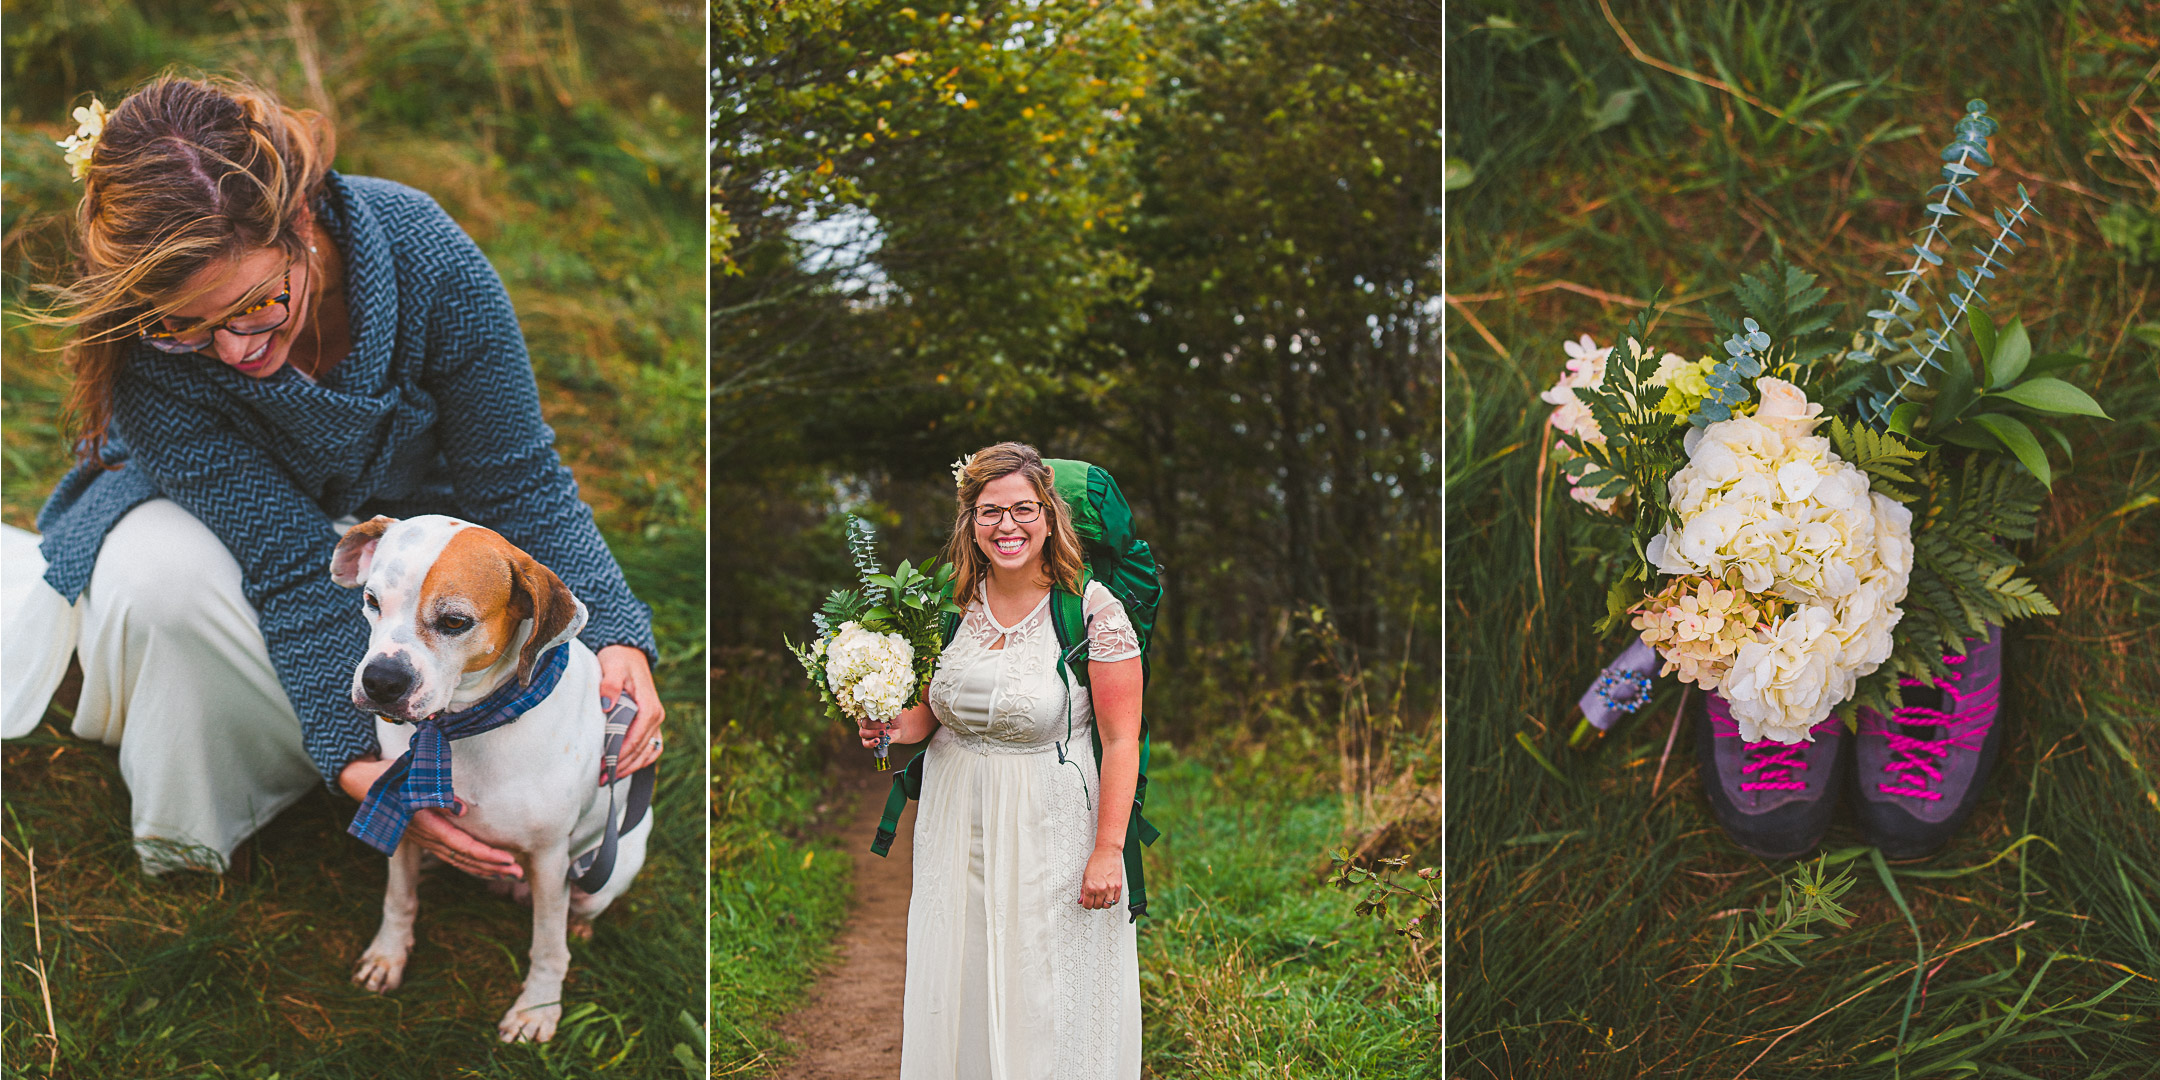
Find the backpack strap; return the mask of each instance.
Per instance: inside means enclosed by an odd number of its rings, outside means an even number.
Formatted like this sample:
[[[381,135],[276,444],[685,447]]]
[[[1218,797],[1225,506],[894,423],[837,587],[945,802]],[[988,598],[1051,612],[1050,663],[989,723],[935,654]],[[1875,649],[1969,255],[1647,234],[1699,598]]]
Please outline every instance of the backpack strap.
[[[927,753],[927,748],[917,753],[902,770],[895,773],[880,824],[870,850],[879,857],[886,857],[896,837],[898,825],[907,801],[920,798]],[[941,617],[942,645],[949,649],[962,623],[962,614],[946,611]]]
[[[903,769],[895,773],[882,817],[871,847],[872,852],[881,857],[887,856],[896,837],[899,820],[903,813],[907,801],[920,798],[927,750],[917,753]]]
[[[1123,852],[1129,911],[1133,922],[1143,915],[1148,904],[1141,848],[1155,842],[1162,833],[1143,816],[1151,742],[1143,710],[1141,744],[1132,811],[1128,818]],[[1059,648],[1061,678],[1068,678],[1088,688],[1086,590],[1093,577],[1084,570],[1079,594],[1053,590],[1051,616]],[[1091,727],[1091,743],[1099,779],[1103,754],[1099,722]],[[1070,735],[1071,714],[1068,694],[1068,739]],[[1064,751],[1062,743],[1059,749],[1062,764]],[[1143,686],[1145,679],[1145,663],[1143,659]]]

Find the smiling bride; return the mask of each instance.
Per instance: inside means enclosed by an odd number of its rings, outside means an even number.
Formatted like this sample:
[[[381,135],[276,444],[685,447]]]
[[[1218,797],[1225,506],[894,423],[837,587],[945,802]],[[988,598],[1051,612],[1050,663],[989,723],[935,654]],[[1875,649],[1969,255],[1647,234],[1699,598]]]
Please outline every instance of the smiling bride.
[[[958,472],[957,516],[944,558],[957,569],[953,596],[964,609],[958,632],[942,654],[924,704],[901,713],[892,739],[911,743],[929,739],[914,835],[901,1074],[906,1079],[1138,1078],[1142,1055],[1136,930],[1119,903],[1126,889],[1124,852],[1140,768],[1142,648],[1127,612],[1104,585],[1086,579],[1071,510],[1054,488],[1052,472],[1035,448],[1008,441],[975,453]],[[1062,659],[1051,611],[1056,594],[1080,597],[1086,621],[1085,641]],[[1101,766],[1089,751],[1091,728],[1100,728]],[[874,746],[883,730],[864,726],[863,745]],[[1087,665],[1085,686],[1066,664]]]

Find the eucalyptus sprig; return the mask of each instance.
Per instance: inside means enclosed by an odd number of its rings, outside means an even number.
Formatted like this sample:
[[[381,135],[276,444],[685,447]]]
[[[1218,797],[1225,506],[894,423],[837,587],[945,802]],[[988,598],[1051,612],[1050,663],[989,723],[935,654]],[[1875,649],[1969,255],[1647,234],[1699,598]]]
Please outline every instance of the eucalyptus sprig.
[[[1766,366],[1764,356],[1773,343],[1753,317],[1742,319],[1742,326],[1722,343],[1728,357],[1716,363],[1707,378],[1711,388],[1699,408],[1687,418],[1692,426],[1702,428],[1711,423],[1729,419],[1751,400],[1753,380],[1763,374]]]
[[[880,604],[885,600],[885,586],[878,585],[874,580],[882,575],[878,557],[875,526],[864,518],[851,514],[846,523],[847,541],[851,557],[859,577],[865,583],[865,593],[871,605]]]
[[[1913,264],[1890,275],[1904,280],[1886,291],[1886,306],[1867,311],[1874,323],[1857,333],[1849,359],[1879,366],[1879,389],[1861,399],[1863,413],[1878,426],[1892,425],[1894,412],[1928,384],[1928,370],[1945,370],[1944,358],[1954,350],[1957,326],[1985,302],[1980,282],[1996,277],[1995,270],[2023,239],[2015,230],[2038,211],[2022,184],[2017,185],[2019,203],[2008,215],[1999,209],[1992,213],[1998,228],[1988,248],[1972,247],[1980,261],[1969,270],[1954,271],[1964,293],[1935,308],[1935,326],[1913,321],[1926,311],[1918,296],[1932,291],[1924,279],[1932,269],[1945,266],[1945,257],[1934,249],[1940,240],[1947,251],[1946,223],[1968,215],[1956,209],[1958,201],[1978,212],[1965,186],[1980,175],[1979,166],[1993,166],[1987,143],[1999,127],[1982,99],[1972,99],[1955,129],[1955,138],[1941,151],[1943,183],[1928,190],[1930,217],[1912,248]]]

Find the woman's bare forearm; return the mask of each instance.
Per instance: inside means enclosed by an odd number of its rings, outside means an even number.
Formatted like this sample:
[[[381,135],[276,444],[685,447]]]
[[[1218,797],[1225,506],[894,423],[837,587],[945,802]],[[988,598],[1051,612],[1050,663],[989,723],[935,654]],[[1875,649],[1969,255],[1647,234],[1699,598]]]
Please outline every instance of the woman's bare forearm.
[[[1096,848],[1122,851],[1138,782],[1141,725],[1142,669],[1139,658],[1108,663],[1090,662],[1090,688],[1102,750]]]

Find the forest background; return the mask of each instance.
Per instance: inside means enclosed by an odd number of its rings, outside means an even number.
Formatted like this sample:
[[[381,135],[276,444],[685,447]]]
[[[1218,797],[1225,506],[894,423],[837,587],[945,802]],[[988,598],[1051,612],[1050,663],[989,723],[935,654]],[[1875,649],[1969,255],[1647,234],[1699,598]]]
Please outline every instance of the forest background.
[[[715,1074],[767,1071],[790,1052],[769,1024],[796,1001],[845,912],[849,863],[868,843],[828,831],[868,759],[839,723],[825,719],[782,638],[803,639],[824,593],[853,579],[840,529],[848,512],[879,524],[887,563],[935,557],[951,525],[953,460],[1010,438],[1108,467],[1132,502],[1167,582],[1146,706],[1156,745],[1148,814],[1167,834],[1148,854],[1152,903],[1141,928],[1148,1062],[1160,1075],[1402,1075],[1434,1064],[1439,973],[1420,943],[1394,937],[1323,885],[1333,847],[1438,858],[1439,152],[1438,5],[1407,0],[1318,6],[1267,0],[720,3],[714,6],[713,557],[715,899]]]
[[[2160,618],[2160,303],[2160,44],[2151,3],[1672,4],[1572,0],[1565,3],[1453,2],[1449,7],[1450,153],[1458,163],[1448,209],[1449,788],[1447,998],[1450,1073],[1463,1076],[2149,1076],[2160,1035]],[[1585,333],[1608,345],[1652,296],[1664,302],[1649,345],[1695,357],[1714,350],[1708,304],[1732,309],[1736,278],[1776,252],[1822,280],[1843,330],[1904,264],[1953,124],[1976,96],[2002,125],[1973,197],[1983,215],[2029,188],[2043,215],[1986,294],[1997,323],[2021,317],[2038,354],[2065,349],[2094,358],[2068,376],[2091,389],[2113,421],[2074,424],[2035,538],[2018,544],[2028,573],[2063,612],[2008,629],[2002,757],[1973,818],[1940,856],[1894,866],[1873,858],[1844,810],[1822,845],[1822,878],[1849,881],[1850,928],[1795,918],[1821,906],[1800,866],[1760,862],[1731,846],[1711,819],[1670,678],[1645,710],[1583,754],[1567,749],[1571,705],[1623,642],[1592,631],[1604,608],[1594,535],[1550,458],[1545,390],[1563,371],[1562,343]],[[1949,239],[1963,253],[1977,228]]]
[[[74,132],[68,111],[94,93],[112,107],[135,82],[168,66],[245,76],[338,121],[341,171],[392,178],[430,193],[478,242],[506,284],[528,342],[548,422],[632,587],[653,609],[662,654],[655,673],[678,749],[661,762],[652,847],[639,881],[574,948],[563,1027],[548,1046],[502,1046],[493,1027],[521,979],[530,913],[459,875],[433,871],[423,885],[418,944],[401,990],[373,996],[347,979],[379,916],[385,861],[343,833],[353,804],[316,792],[242,847],[229,874],[139,875],[114,751],[72,738],[64,708],[4,751],[5,963],[0,1049],[9,1075],[78,1077],[693,1076],[704,1073],[702,762],[682,732],[702,732],[704,149],[699,138],[704,9],[642,0],[241,0],[219,3],[11,1],[5,19],[4,326],[5,520],[25,528],[72,457],[59,415],[66,379],[54,338],[12,316],[64,256],[64,228],[80,192],[52,141]]]

